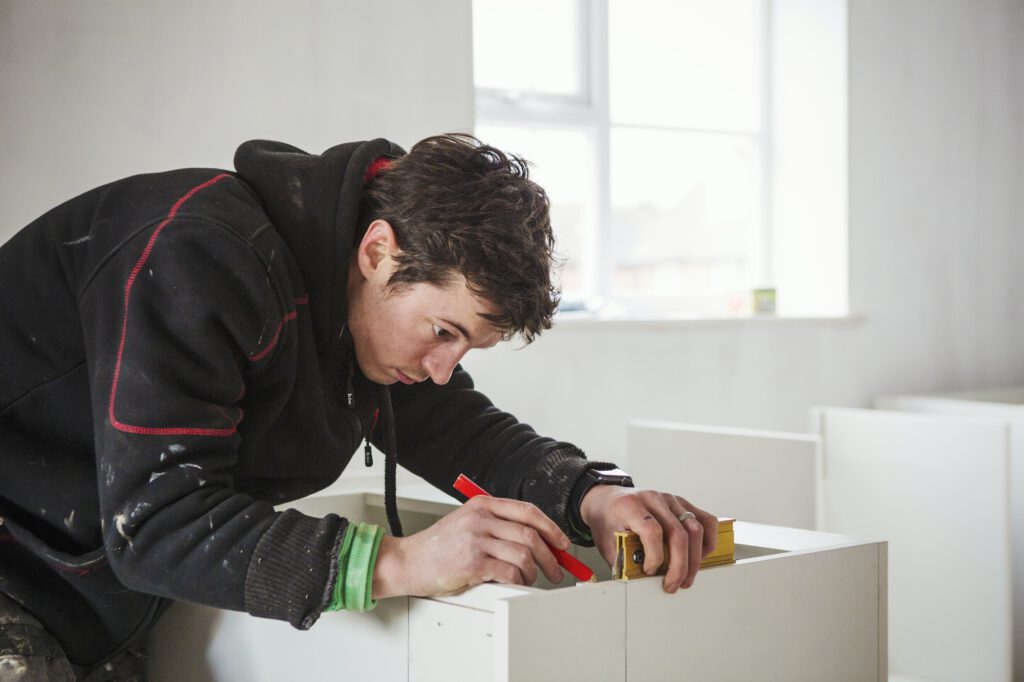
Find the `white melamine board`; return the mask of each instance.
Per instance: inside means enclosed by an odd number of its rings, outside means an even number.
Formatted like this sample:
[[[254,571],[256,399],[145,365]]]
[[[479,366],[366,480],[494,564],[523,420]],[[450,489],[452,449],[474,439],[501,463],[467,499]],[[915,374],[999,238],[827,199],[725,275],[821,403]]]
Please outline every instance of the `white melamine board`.
[[[584,680],[596,682],[621,682],[626,679],[625,620],[625,582],[610,581],[593,584],[582,584],[566,589],[496,600],[495,665],[494,682],[537,682],[543,680]]]
[[[494,665],[495,633],[495,616],[493,612],[425,599],[413,598],[409,600],[409,659],[408,682],[477,682],[488,679]],[[390,679],[382,676],[373,679]]]
[[[782,558],[765,558],[703,570],[691,588],[670,595],[663,592],[660,579],[643,579],[626,583],[627,641],[627,678],[628,682],[665,681],[668,670],[678,680],[783,680],[787,682],[833,680],[885,680],[884,667],[884,609],[878,606],[884,595],[884,544],[869,543],[822,551],[795,552]]]
[[[304,679],[405,680],[408,672],[408,599],[398,598],[379,602],[375,611],[367,613],[336,612],[324,614],[309,631],[299,631],[286,622],[256,618],[247,614],[220,610],[188,604],[175,604],[155,627],[149,638],[149,679],[153,682],[274,682]]]
[[[1011,597],[1008,475],[1009,463],[1009,428],[999,421],[866,410],[826,408],[815,411],[822,435],[823,473],[822,505],[824,530],[843,534],[888,540],[889,582],[889,659],[892,673],[931,680],[1009,680],[1011,673]]]
[[[1007,386],[1001,387],[945,391],[927,394],[935,397],[1002,404],[1024,407],[1024,386]]]
[[[1024,388],[1002,388],[973,391],[952,392],[934,395],[909,395],[887,396],[876,399],[876,407],[883,409],[923,413],[965,415],[994,418],[1005,421],[1011,429],[1010,495],[1011,503],[1013,597],[1014,679],[1024,680],[1024,404]]]
[[[818,450],[818,436],[656,422],[636,422],[629,424],[627,443],[630,472],[638,486],[674,492],[713,514],[752,522],[809,529],[816,526],[816,485]]]

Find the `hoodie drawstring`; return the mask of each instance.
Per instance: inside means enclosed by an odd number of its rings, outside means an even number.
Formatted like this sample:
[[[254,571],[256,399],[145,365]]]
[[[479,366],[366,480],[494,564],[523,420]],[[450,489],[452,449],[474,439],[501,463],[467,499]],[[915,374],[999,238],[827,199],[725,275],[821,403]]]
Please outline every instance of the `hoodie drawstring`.
[[[389,526],[394,537],[402,537],[403,533],[400,519],[398,514],[396,498],[397,476],[397,439],[395,431],[393,410],[389,387],[380,385],[380,393],[381,403],[384,409],[383,422],[385,441],[385,508]]]
[[[384,408],[383,419],[385,454],[385,508],[389,526],[394,537],[402,537],[403,533],[396,500],[397,476],[397,439],[395,431],[393,410],[389,388],[383,385],[378,385],[378,401]],[[346,395],[348,408],[353,409],[355,404],[355,393],[352,379],[355,369],[354,359],[350,356]],[[369,440],[376,426],[380,410],[375,411],[373,426],[366,435],[365,458],[367,466],[372,466],[372,453]],[[346,332],[344,326],[340,337]]]

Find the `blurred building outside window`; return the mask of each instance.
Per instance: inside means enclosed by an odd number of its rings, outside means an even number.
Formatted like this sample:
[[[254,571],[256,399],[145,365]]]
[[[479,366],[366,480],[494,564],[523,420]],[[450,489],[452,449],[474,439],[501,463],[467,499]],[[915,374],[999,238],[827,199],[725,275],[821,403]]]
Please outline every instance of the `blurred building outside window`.
[[[563,313],[605,317],[725,317],[751,315],[755,290],[774,289],[778,314],[789,316],[839,316],[847,314],[846,91],[845,0],[517,0],[473,0],[474,71],[477,105],[477,137],[531,161],[531,174],[549,193],[559,251],[566,260],[561,273]]]

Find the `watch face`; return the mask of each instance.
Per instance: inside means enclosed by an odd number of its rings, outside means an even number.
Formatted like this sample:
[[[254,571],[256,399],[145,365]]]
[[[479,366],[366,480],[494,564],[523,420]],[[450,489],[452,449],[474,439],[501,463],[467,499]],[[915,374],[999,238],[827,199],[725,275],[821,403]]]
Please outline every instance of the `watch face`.
[[[603,483],[621,485],[633,485],[632,478],[625,472],[619,469],[601,470],[590,469],[586,473],[597,483]]]

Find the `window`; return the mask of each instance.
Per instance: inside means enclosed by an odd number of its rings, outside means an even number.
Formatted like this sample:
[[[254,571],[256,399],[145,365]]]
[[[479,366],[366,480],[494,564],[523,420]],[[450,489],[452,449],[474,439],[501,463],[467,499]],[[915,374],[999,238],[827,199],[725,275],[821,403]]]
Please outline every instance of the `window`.
[[[473,0],[477,135],[488,142],[523,156],[533,163],[533,177],[549,191],[559,251],[568,259],[562,273],[563,309],[589,309],[605,315],[729,316],[749,313],[752,289],[776,288],[779,313],[790,315],[841,315],[846,313],[845,3],[837,0]]]

